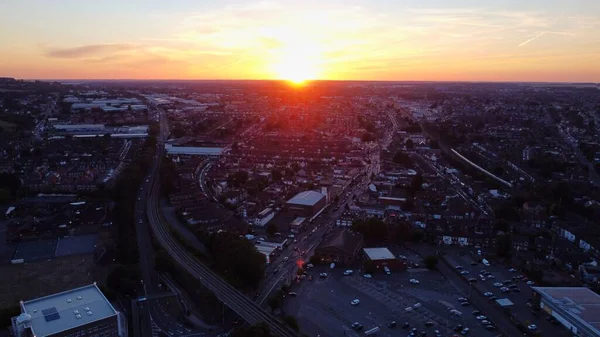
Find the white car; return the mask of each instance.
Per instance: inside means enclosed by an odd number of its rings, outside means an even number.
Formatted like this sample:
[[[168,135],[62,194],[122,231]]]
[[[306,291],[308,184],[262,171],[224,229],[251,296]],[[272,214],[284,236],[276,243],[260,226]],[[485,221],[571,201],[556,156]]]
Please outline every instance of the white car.
[[[502,287],[503,286],[502,283],[497,282],[493,284],[495,285],[493,286],[498,287]]]
[[[406,310],[404,311],[409,312],[413,310],[413,308],[412,307],[408,307],[404,309]]]
[[[359,304],[360,302],[360,300],[359,299],[355,299],[351,301],[351,305],[355,306]]]
[[[343,275],[346,276],[352,275],[353,274],[353,270],[347,270],[345,271],[344,271]]]
[[[410,279],[409,282],[412,284],[419,284],[420,282],[418,280],[414,279]]]
[[[483,315],[480,315],[476,317],[476,319],[481,321],[483,320],[487,320],[487,317]]]
[[[537,326],[534,324],[532,324],[528,326],[528,329],[532,331],[533,331],[537,330]]]
[[[307,263],[307,268],[313,268],[314,266],[314,265],[309,263],[308,265]]]
[[[536,283],[533,281],[527,281],[527,285],[533,285]]]
[[[417,303],[413,305],[413,308],[416,309],[422,306],[421,303]]]
[[[328,275],[329,274],[322,272],[324,273],[320,273],[319,276],[322,278],[326,278]]]
[[[463,266],[458,265],[454,268],[458,270],[464,269],[463,268]]]
[[[459,273],[462,275],[467,275],[470,273],[468,271],[464,270]]]
[[[370,274],[364,274],[363,277],[369,279],[373,278],[372,277],[372,275]]]
[[[518,271],[514,268],[509,268],[508,271],[511,272],[515,272]]]
[[[391,275],[391,273],[390,269],[386,266],[384,266],[384,270],[387,275]]]
[[[489,297],[493,296],[493,293],[489,292],[485,292],[484,295],[485,297]]]

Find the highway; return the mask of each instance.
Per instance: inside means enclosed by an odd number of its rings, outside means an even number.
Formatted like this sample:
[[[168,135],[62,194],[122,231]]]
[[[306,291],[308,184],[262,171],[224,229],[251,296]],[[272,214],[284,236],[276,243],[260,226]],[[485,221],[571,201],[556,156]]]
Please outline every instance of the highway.
[[[268,325],[274,335],[285,337],[298,335],[296,333],[243,294],[223,280],[199,260],[189,255],[185,248],[172,236],[168,225],[162,216],[159,204],[159,193],[160,185],[158,172],[160,165],[160,159],[164,154],[164,141],[167,135],[164,130],[165,122],[161,113],[161,133],[157,143],[157,154],[150,170],[149,179],[150,193],[146,203],[146,211],[149,223],[154,235],[160,244],[169,254],[172,258],[211,291],[225,304],[250,324],[263,322]]]

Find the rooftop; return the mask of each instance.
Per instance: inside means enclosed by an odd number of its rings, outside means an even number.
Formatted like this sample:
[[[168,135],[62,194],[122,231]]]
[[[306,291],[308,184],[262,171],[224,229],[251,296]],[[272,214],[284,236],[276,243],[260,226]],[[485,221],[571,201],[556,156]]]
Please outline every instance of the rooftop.
[[[559,308],[569,315],[571,319],[577,321],[581,324],[586,326],[600,336],[600,296],[590,289],[583,287],[533,287],[534,291],[540,294],[545,301],[551,303],[554,307]]]
[[[313,206],[318,202],[325,197],[325,196],[318,192],[309,190],[309,191],[300,192],[295,196],[289,200],[288,200],[287,204],[293,204],[309,206]]]
[[[395,259],[395,256],[386,248],[364,248],[363,250],[365,254],[369,257],[369,259],[374,261],[379,260],[384,260]]]
[[[318,245],[317,249],[329,249],[331,248],[336,249],[345,253],[353,255],[358,251],[363,242],[363,238],[361,234],[351,232],[345,229],[340,228],[331,233],[323,237],[323,241]]]
[[[29,325],[34,335],[41,336],[51,335],[75,327],[88,324],[95,321],[116,315],[117,313],[99,289],[94,282],[94,284],[35,299],[29,301],[21,302],[22,313],[28,313],[31,317]]]

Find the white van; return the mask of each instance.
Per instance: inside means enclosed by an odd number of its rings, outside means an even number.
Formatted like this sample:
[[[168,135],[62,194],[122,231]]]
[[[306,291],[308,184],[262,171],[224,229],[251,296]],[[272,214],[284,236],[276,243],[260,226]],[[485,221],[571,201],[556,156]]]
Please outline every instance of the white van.
[[[489,267],[490,265],[489,261],[485,260],[487,259],[482,259],[482,263],[486,266]]]

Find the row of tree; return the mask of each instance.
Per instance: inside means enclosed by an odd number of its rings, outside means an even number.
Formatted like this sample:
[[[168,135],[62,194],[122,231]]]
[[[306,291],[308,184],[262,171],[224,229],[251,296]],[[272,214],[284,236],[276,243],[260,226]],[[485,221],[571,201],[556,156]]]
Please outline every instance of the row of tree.
[[[218,232],[205,235],[201,238],[212,258],[212,268],[222,275],[233,285],[241,289],[248,290],[257,288],[264,275],[266,264],[266,259],[264,255],[259,252],[251,241],[229,232]]]

